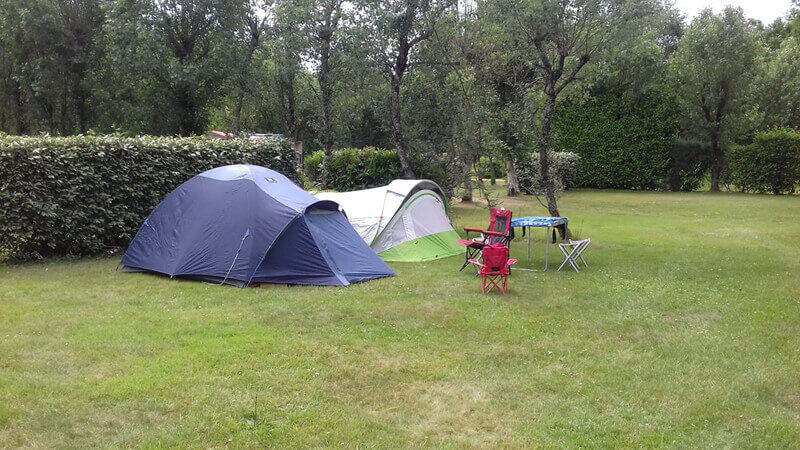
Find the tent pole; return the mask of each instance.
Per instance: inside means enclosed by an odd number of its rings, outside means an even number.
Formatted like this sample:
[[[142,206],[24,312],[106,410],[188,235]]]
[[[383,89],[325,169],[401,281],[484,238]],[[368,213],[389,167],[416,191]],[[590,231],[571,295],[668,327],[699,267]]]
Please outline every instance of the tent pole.
[[[227,272],[220,285],[223,285],[227,279],[235,264],[236,260],[237,260],[244,242],[246,238],[250,236],[250,232],[249,228],[248,228],[245,233],[241,240],[239,248],[238,248],[235,256],[230,267]]]

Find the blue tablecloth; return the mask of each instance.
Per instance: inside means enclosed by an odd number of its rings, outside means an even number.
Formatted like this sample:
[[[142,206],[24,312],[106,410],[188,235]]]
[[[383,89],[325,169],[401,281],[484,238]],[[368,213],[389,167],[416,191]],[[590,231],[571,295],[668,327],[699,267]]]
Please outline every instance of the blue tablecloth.
[[[551,227],[567,223],[569,218],[563,217],[545,217],[527,216],[523,217],[513,218],[511,222],[511,227]]]

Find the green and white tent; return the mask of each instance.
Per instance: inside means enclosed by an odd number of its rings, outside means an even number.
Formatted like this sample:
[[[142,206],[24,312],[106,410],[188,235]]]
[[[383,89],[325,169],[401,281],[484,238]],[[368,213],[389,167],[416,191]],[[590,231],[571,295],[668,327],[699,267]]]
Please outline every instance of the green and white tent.
[[[386,186],[350,192],[321,192],[316,195],[320,200],[330,200],[338,203],[359,235],[384,261],[427,261],[451,256],[463,253],[464,249],[456,243],[459,237],[453,228],[447,214],[445,197],[442,190],[435,182],[427,180],[395,180]]]

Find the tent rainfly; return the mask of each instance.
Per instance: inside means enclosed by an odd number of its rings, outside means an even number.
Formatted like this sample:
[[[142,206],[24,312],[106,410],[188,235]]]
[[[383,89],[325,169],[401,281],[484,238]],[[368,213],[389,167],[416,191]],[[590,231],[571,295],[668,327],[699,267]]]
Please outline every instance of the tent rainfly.
[[[442,190],[435,182],[428,180],[396,180],[385,186],[350,192],[322,192],[317,194],[318,199],[335,201],[340,205],[355,229],[365,242],[369,244],[384,261],[427,261],[461,254],[464,250],[456,243],[459,237],[453,228],[447,215],[445,197]]]
[[[176,277],[184,277],[248,287],[252,283],[269,283],[303,285],[342,285],[395,275],[393,271],[360,239],[336,204],[329,201],[321,201],[301,189],[285,176],[264,167],[245,165],[233,165],[213,169],[191,178],[168,195],[152,212],[142,225],[121,261],[125,271],[158,273]]]

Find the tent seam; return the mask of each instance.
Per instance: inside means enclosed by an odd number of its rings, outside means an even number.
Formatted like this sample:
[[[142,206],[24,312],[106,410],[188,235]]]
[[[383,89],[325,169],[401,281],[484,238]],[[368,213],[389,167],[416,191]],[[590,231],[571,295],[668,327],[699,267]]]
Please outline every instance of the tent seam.
[[[293,224],[297,220],[300,215],[304,214],[305,210],[303,212],[296,215],[289,221],[287,223],[276,236],[275,238],[269,246],[264,252],[261,258],[258,263],[253,270],[245,286],[246,288],[251,283],[254,276],[263,263],[266,257],[269,253],[275,244],[282,236],[292,223]],[[270,197],[274,199],[274,197]]]
[[[308,226],[308,222],[305,222],[311,236],[315,243],[321,251],[320,252],[323,257],[331,270],[338,279],[344,283],[344,286],[348,286],[351,284],[337,264],[329,258],[329,251],[326,243],[321,244],[316,235],[311,229],[312,228]]]

